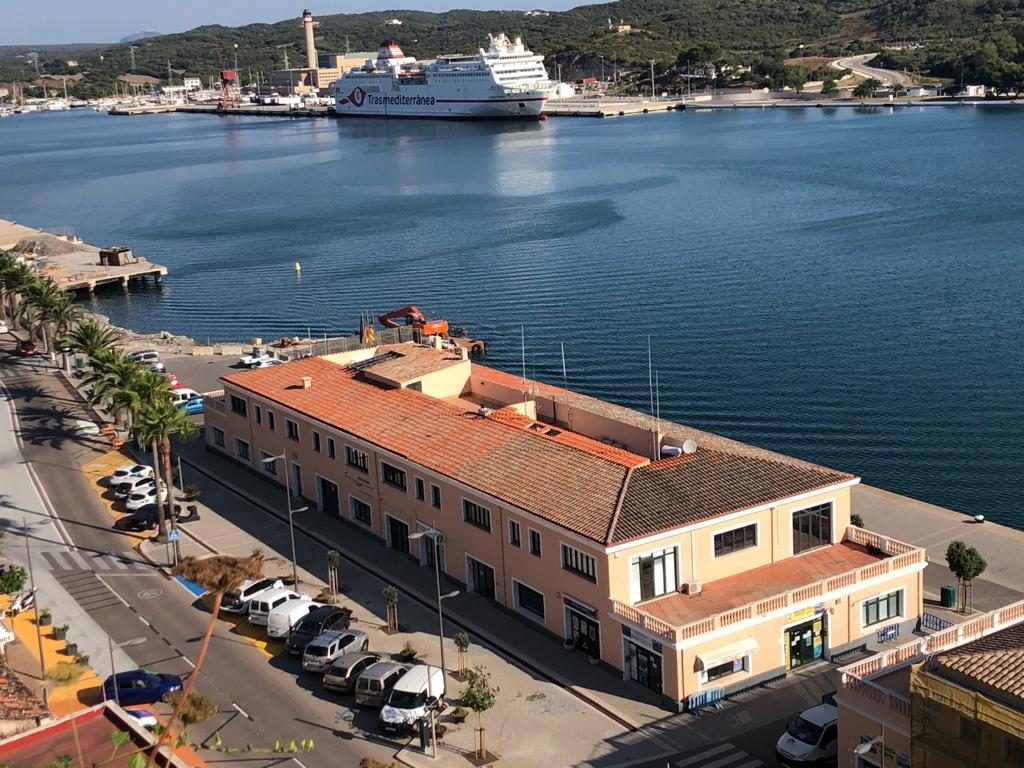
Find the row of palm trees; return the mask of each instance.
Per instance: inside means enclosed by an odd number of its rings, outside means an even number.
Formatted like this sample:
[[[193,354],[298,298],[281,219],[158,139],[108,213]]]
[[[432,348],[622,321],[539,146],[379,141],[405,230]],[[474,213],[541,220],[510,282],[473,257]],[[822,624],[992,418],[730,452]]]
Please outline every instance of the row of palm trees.
[[[0,320],[6,312],[13,323],[27,330],[30,337],[44,340],[52,361],[56,346],[88,357],[90,369],[84,378],[90,403],[113,414],[118,427],[151,452],[157,496],[159,540],[165,539],[173,502],[173,481],[171,436],[176,434],[183,439],[192,439],[198,432],[185,411],[174,402],[169,378],[161,373],[152,372],[143,364],[127,356],[117,345],[123,340],[122,331],[103,325],[88,316],[69,294],[62,292],[50,278],[37,276],[33,270],[10,254],[0,250]],[[166,499],[161,503],[162,488],[167,488]]]

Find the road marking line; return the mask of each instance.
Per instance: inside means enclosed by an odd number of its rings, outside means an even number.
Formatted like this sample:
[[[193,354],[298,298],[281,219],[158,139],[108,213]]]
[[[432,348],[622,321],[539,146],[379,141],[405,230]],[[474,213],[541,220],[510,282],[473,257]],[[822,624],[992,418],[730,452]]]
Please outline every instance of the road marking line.
[[[302,768],[306,768],[306,766],[297,758],[293,756],[292,758],[295,763]]]
[[[734,749],[733,745],[726,743],[711,748],[701,753],[679,761],[673,764],[678,768],[684,768],[684,766],[698,764],[702,761],[708,758],[723,752],[729,751]]]
[[[78,564],[81,569],[86,570],[93,570],[92,565],[81,555],[76,551],[70,551],[66,553],[72,564]]]
[[[142,616],[138,614],[136,614],[140,621],[152,629],[153,628],[151,623],[146,619]]]
[[[126,607],[133,610],[128,602],[115,590],[105,581],[103,577],[96,573],[96,579],[104,586]]]
[[[232,701],[232,706],[248,720],[253,721],[253,718],[246,712],[236,703]],[[194,664],[193,667],[194,669]]]
[[[193,669],[195,669],[195,665],[188,657],[183,654],[179,654],[180,658],[186,662]]]
[[[758,759],[753,759],[753,760],[735,767],[736,768],[761,768],[766,765],[764,762]]]
[[[738,760],[742,760],[750,756],[743,752],[734,752],[734,753],[709,763],[702,763],[700,768],[720,768]]]
[[[107,557],[105,559],[107,563],[115,569],[120,570],[125,570],[129,569],[129,565],[119,558],[117,557]]]

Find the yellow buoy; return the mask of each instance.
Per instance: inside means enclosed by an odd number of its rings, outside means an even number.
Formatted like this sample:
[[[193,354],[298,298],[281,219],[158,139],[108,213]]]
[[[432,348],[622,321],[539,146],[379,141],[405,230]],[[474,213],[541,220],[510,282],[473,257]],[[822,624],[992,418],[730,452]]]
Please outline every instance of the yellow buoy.
[[[297,272],[301,272],[301,265],[299,262],[295,262],[294,265],[294,271]]]

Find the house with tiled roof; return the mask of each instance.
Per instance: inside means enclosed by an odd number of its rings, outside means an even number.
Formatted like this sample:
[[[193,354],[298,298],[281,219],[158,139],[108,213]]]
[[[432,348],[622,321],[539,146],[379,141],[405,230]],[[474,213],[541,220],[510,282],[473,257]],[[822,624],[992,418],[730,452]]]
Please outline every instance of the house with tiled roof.
[[[837,670],[838,746],[840,765],[851,764],[854,768],[913,767],[936,768],[1019,768],[1024,765],[1024,600],[955,624],[931,615],[924,618],[919,637]]]
[[[920,612],[924,550],[850,526],[850,488],[860,480],[853,475],[745,444],[471,361],[463,350],[397,343],[224,375],[224,391],[206,397],[206,445],[287,487],[305,503],[372,533],[385,545],[433,568],[433,537],[408,538],[421,530],[443,534],[439,563],[447,578],[489,598],[637,684],[679,710],[723,693],[745,688],[851,649],[886,642],[913,627]]]
[[[0,739],[31,729],[52,719],[53,715],[44,703],[8,665],[4,658],[0,656]]]

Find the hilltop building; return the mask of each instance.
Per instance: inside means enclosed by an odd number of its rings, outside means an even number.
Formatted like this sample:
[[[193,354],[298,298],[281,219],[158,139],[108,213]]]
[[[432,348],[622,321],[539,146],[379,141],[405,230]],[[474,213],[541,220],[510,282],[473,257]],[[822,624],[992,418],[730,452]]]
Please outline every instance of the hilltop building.
[[[695,707],[716,697],[784,676],[791,670],[857,648],[879,646],[913,630],[921,611],[924,550],[850,525],[850,492],[860,478],[471,362],[463,350],[446,350],[435,344],[384,345],[223,376],[224,391],[206,398],[207,446],[284,485],[315,508],[376,536],[382,544],[432,569],[436,558],[446,578],[482,595],[636,684],[638,697],[652,697],[674,711]],[[409,540],[418,530],[441,533],[444,544],[436,550],[430,536]]]

